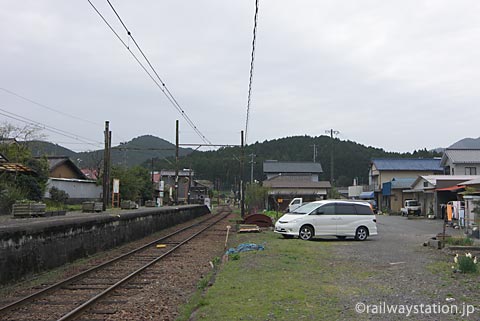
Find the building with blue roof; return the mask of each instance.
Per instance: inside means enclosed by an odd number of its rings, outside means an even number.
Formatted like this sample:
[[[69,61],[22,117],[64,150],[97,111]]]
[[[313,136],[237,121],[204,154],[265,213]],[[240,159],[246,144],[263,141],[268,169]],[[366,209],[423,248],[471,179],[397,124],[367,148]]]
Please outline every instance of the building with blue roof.
[[[396,211],[397,203],[403,204],[403,195],[401,198],[397,193],[392,194],[392,190],[402,190],[402,184],[408,184],[409,180],[415,180],[418,176],[425,175],[436,175],[443,174],[443,168],[441,165],[441,158],[403,158],[399,159],[372,159],[369,171],[369,184],[374,192],[380,210],[387,210]],[[385,194],[383,191],[384,183],[392,183],[393,180],[396,183],[385,185]],[[410,187],[404,188],[409,189]]]
[[[403,203],[406,199],[410,199],[410,196],[404,196],[403,190],[409,190],[415,182],[417,178],[393,178],[390,182],[386,182],[382,184],[382,196],[384,200],[385,209],[387,209],[391,212],[400,212]]]

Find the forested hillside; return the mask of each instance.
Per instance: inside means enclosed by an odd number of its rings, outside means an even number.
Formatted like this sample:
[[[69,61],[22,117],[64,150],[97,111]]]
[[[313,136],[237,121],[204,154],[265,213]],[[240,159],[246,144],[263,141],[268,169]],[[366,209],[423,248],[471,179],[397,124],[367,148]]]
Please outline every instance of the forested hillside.
[[[311,137],[307,136],[294,136],[251,144],[245,147],[245,179],[250,181],[251,173],[251,162],[253,153],[253,179],[260,181],[264,179],[262,165],[265,160],[294,161],[313,161],[314,144],[317,151],[315,161],[320,162],[324,172],[321,179],[326,180],[330,179],[331,150],[334,149],[334,178],[337,186],[349,186],[356,177],[359,183],[368,183],[368,175],[369,163],[372,158],[398,157],[405,158],[442,156],[437,152],[423,150],[410,153],[401,153],[387,152],[379,148],[369,147],[350,141],[343,141],[339,139],[332,139],[328,136]],[[230,189],[239,181],[241,150],[238,146],[215,150],[203,152],[199,151],[192,152],[192,149],[180,149],[180,168],[193,168],[198,179],[209,179],[222,189]],[[148,135],[135,138],[130,141],[112,148],[112,165],[131,167],[139,164],[149,169],[152,165],[152,158],[155,170],[166,169],[174,169],[175,145],[160,138]],[[36,157],[43,154],[52,155],[63,155],[68,156],[82,167],[98,168],[102,166],[103,150],[77,153],[54,144],[43,142],[29,142],[32,152]]]
[[[245,177],[249,181],[251,173],[251,154],[255,154],[253,175],[255,180],[263,180],[263,170],[262,166],[264,160],[296,161],[313,161],[314,143],[317,150],[316,161],[321,163],[324,172],[321,178],[328,181],[330,177],[330,154],[333,146],[334,152],[334,175],[337,186],[349,186],[356,177],[360,183],[368,183],[368,174],[370,159],[375,158],[391,158],[396,157],[401,158],[424,157],[422,158],[441,156],[440,153],[430,152],[426,150],[416,151],[412,153],[399,153],[387,152],[382,149],[366,146],[350,141],[344,141],[326,136],[313,137],[307,136],[296,136],[267,141],[259,142],[246,146],[245,153]],[[180,168],[194,168],[197,178],[212,180],[223,189],[232,187],[238,181],[240,165],[241,152],[239,146],[230,148],[223,148],[216,151],[204,152],[195,152],[180,159]],[[174,168],[168,161],[156,159],[154,163],[155,169],[168,168]],[[151,166],[145,162],[144,166]]]
[[[163,139],[150,135],[144,135],[121,144],[117,146],[112,146],[111,157],[111,161],[112,165],[119,165],[129,167],[139,165],[154,158],[161,159],[175,155],[175,145]],[[96,168],[103,163],[103,149],[99,150],[82,152],[75,152],[59,145],[48,142],[40,141],[30,141],[26,143],[34,156],[40,156],[44,155],[51,156],[68,156],[71,160],[75,162],[82,168]],[[179,155],[184,156],[192,152],[191,148],[179,148]]]

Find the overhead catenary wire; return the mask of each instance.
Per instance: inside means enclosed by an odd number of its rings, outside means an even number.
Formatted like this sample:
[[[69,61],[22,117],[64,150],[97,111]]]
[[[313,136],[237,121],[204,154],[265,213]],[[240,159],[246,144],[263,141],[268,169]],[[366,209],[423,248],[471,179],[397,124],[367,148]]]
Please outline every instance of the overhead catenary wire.
[[[194,123],[182,108],[176,99],[170,91],[153,66],[135,39],[132,34],[123,21],[118,13],[113,6],[109,0],[107,0],[108,3],[126,31],[128,36],[130,37],[139,51],[142,55],[152,71],[153,71],[157,78],[160,82],[165,90],[164,92],[168,93],[167,97],[171,98],[170,102],[171,101],[187,122],[189,124],[205,143],[211,144],[211,142],[207,139],[203,133],[201,133]]]
[[[164,81],[162,80],[153,66],[150,62],[143,50],[142,50],[126,25],[123,21],[118,13],[113,6],[110,1],[106,0],[119,20],[126,31],[128,36],[132,40],[136,47],[142,55],[148,65],[155,75],[157,79],[155,79],[151,73],[147,69],[144,65],[132,51],[129,46],[125,43],[114,29],[108,22],[91,1],[87,0],[92,7],[110,29],[114,33],[117,38],[130,53],[141,67],[145,71],[155,84],[162,92],[167,98],[172,105],[180,114],[184,118],[187,123],[205,143],[212,144],[198,128],[178,102],[166,85]]]
[[[255,6],[254,23],[253,34],[252,45],[251,58],[249,78],[248,94],[247,103],[246,119],[245,126],[245,142],[247,142],[248,134],[249,123],[250,113],[251,99],[253,79],[254,67],[255,54],[256,42],[257,26],[258,18],[259,0],[255,0]]]

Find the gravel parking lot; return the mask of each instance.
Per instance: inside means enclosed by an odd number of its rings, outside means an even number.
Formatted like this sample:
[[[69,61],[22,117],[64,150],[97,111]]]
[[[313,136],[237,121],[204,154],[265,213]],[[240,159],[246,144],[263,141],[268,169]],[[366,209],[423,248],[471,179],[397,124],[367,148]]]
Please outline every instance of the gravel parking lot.
[[[423,246],[424,242],[442,231],[442,222],[437,220],[408,220],[404,217],[392,216],[377,216],[379,235],[364,242],[355,242],[348,240],[334,246],[335,264],[345,264],[354,266],[357,271],[365,271],[365,277],[354,279],[343,273],[339,274],[341,283],[357,282],[362,291],[355,293],[345,293],[343,300],[346,318],[354,309],[358,314],[359,319],[378,320],[404,320],[408,313],[410,320],[480,320],[480,300],[478,296],[478,275],[467,275],[452,272],[451,267],[454,253],[447,250],[438,250]],[[397,313],[382,313],[388,305],[397,306]],[[459,307],[456,313],[444,313],[447,309],[454,310],[453,304]],[[463,314],[464,308],[475,309],[469,316]],[[458,230],[448,228],[447,234],[459,234]],[[406,311],[411,306],[411,312]],[[415,307],[419,313],[414,313]],[[401,308],[403,313],[399,313]]]

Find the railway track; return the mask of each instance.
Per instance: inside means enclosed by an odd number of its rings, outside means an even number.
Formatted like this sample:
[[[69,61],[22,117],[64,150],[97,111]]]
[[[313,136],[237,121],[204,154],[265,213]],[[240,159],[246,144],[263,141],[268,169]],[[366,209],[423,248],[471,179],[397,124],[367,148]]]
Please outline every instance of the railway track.
[[[117,307],[128,300],[130,291],[140,291],[145,287],[154,282],[159,282],[159,276],[154,272],[148,272],[158,263],[176,252],[189,242],[227,217],[231,212],[230,208],[224,207],[216,215],[210,216],[206,219],[176,231],[108,261],[52,285],[0,308],[0,320],[71,320],[76,319],[80,316],[86,320],[103,320],[108,319],[108,315],[118,312],[118,308],[112,309],[108,307],[112,305]],[[101,308],[91,308],[96,306]]]

